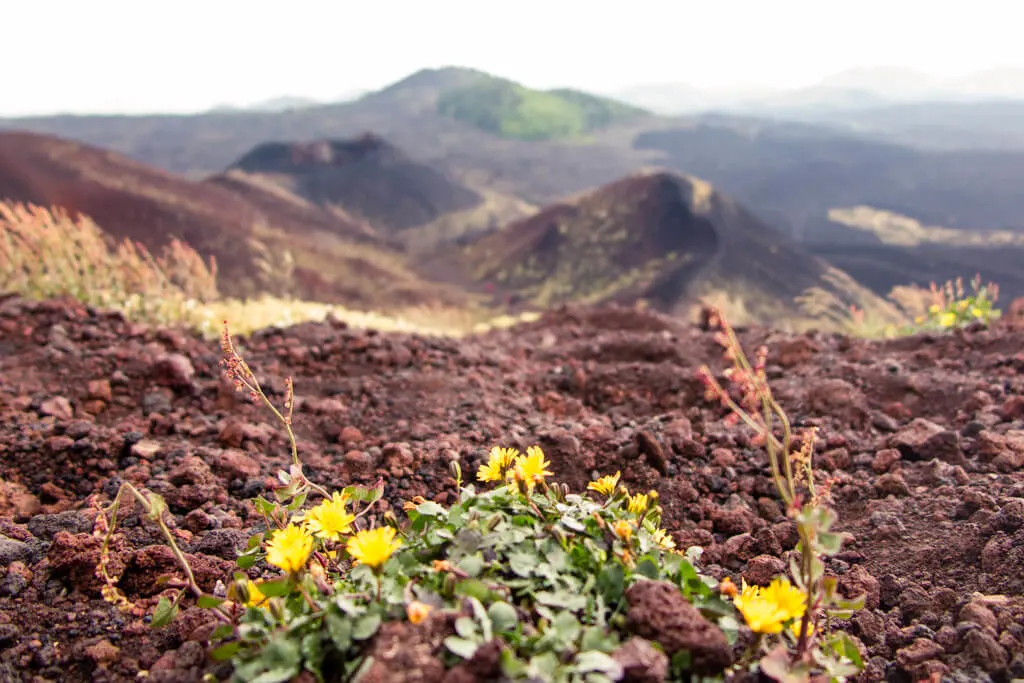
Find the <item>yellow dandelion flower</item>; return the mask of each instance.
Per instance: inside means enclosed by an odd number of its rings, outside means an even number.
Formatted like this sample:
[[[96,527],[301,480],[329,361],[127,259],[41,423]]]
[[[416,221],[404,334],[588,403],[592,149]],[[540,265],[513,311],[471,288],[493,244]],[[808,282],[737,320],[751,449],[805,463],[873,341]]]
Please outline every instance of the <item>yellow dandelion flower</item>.
[[[941,309],[941,308],[938,304],[934,304],[930,306],[929,307],[929,312],[933,314],[938,314]]]
[[[764,597],[773,602],[787,615],[787,619],[802,617],[806,610],[806,595],[785,577],[780,576],[775,578],[763,592]]]
[[[413,601],[407,606],[406,610],[408,619],[412,624],[417,625],[423,622],[427,617],[433,608],[429,605],[419,601]]]
[[[632,527],[626,520],[618,520],[612,524],[612,529],[616,536],[622,540],[628,542],[632,536]]]
[[[638,493],[631,496],[628,501],[628,511],[634,514],[641,515],[647,511],[649,503],[649,498],[648,494]]]
[[[790,635],[796,640],[798,640],[800,635],[800,631],[802,627],[802,620],[795,620],[787,629]],[[807,634],[809,638],[815,633],[815,629],[813,623],[807,623]]]
[[[618,471],[613,475],[607,475],[589,483],[587,488],[603,495],[611,496],[615,490],[622,473]]]
[[[305,517],[305,523],[308,529],[315,535],[326,540],[336,541],[351,531],[351,525],[355,520],[355,516],[346,511],[347,497],[335,491],[330,498],[308,511]]]
[[[401,540],[395,538],[396,530],[389,526],[375,528],[361,531],[349,539],[346,546],[347,552],[360,563],[367,565],[377,570],[382,566],[401,545]]]
[[[514,464],[514,475],[517,480],[525,484],[528,490],[532,490],[535,484],[543,482],[545,477],[552,475],[552,471],[545,469],[551,465],[545,458],[543,451],[538,447],[532,446],[527,449],[527,454],[516,458]]]
[[[266,559],[268,563],[290,573],[297,573],[304,567],[312,551],[314,540],[306,528],[295,524],[289,524],[285,529],[275,531],[266,545],[267,551]]]
[[[514,448],[503,448],[495,446],[490,452],[488,462],[480,466],[477,473],[477,479],[482,482],[497,481],[502,481],[506,478],[509,468],[512,466],[519,454],[518,450]]]
[[[778,577],[765,589],[757,586],[748,586],[744,580],[741,594],[734,598],[734,604],[744,617],[748,625],[753,631],[761,633],[780,633],[785,623],[795,618],[802,616],[806,608],[802,594],[783,577]]]
[[[949,327],[953,326],[956,321],[956,314],[952,312],[948,312],[940,315],[939,322],[940,326],[945,327]]]
[[[652,534],[652,538],[659,547],[666,550],[670,550],[676,548],[675,540],[669,535],[665,529],[658,529]]]

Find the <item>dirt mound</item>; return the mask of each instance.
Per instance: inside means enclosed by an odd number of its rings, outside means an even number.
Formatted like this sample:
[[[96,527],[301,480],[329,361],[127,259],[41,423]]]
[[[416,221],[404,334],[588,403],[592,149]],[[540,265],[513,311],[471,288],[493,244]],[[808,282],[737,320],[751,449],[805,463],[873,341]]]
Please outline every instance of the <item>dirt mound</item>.
[[[635,174],[557,204],[471,243],[459,257],[477,280],[489,283],[533,305],[544,306],[568,302],[585,303],[647,301],[658,310],[677,312],[692,305],[695,297],[724,293],[742,301],[754,318],[767,319],[798,313],[794,299],[811,286],[834,291],[844,300],[856,295],[858,306],[873,305],[874,296],[866,292],[843,291],[825,277],[830,265],[815,257],[703,181],[667,171],[653,170]]]
[[[230,177],[212,182],[193,182],[131,160],[121,155],[78,143],[32,133],[0,132],[0,198],[55,207],[89,216],[114,239],[130,238],[157,252],[172,236],[185,241],[206,257],[215,256],[221,274],[218,283],[223,294],[244,295],[271,289],[271,283],[252,276],[264,270],[256,264],[268,263],[270,272],[280,272],[279,257],[285,248],[293,254],[295,288],[286,294],[356,307],[383,309],[390,307],[462,300],[416,276],[402,253],[363,224],[338,212],[329,211],[267,186],[234,182]]]
[[[379,136],[368,133],[350,140],[322,140],[306,143],[268,143],[260,145],[236,161],[229,169],[264,178],[317,205],[340,207],[347,212],[367,221],[385,235],[429,223],[444,215],[468,209],[481,203],[481,196],[453,180],[439,170],[413,160]]]
[[[701,545],[703,571],[753,582],[779,571],[797,538],[775,499],[765,457],[742,427],[728,427],[718,406],[705,402],[696,369],[705,361],[718,373],[725,367],[712,334],[659,315],[614,307],[559,309],[528,325],[461,341],[356,331],[337,323],[307,324],[239,340],[247,359],[272,395],[281,396],[286,376],[294,376],[297,397],[294,423],[309,478],[328,486],[385,479],[385,498],[393,510],[416,494],[447,502],[453,490],[447,462],[456,459],[473,472],[493,444],[543,446],[558,478],[578,490],[595,474],[620,470],[631,490],[657,489],[665,509],[665,523],[679,546]],[[142,669],[155,681],[198,681],[206,669],[204,613],[190,608],[169,627],[151,631],[144,612],[121,613],[99,598],[89,496],[111,497],[122,480],[146,486],[166,497],[202,584],[229,577],[233,555],[260,519],[247,499],[265,490],[288,459],[286,438],[263,410],[232,391],[219,375],[217,346],[177,332],[144,328],[65,302],[28,303],[13,299],[0,304],[0,548],[0,678],[6,680],[129,681]],[[996,329],[878,343],[814,334],[795,337],[753,328],[740,333],[745,346],[767,343],[771,385],[796,425],[820,427],[817,464],[830,478],[842,528],[855,536],[828,568],[848,594],[867,591],[869,606],[844,627],[862,643],[869,662],[863,681],[917,681],[946,672],[944,680],[1003,681],[1024,676],[1024,358],[1024,332]],[[120,588],[150,611],[158,578],[176,571],[155,529],[134,510],[124,518],[125,541],[114,555],[126,567]]]

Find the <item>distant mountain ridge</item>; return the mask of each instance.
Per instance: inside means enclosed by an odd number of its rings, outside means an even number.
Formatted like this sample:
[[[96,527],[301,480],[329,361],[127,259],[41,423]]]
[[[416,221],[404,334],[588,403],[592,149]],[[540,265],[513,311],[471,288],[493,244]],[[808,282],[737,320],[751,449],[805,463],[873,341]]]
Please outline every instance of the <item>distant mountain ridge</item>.
[[[430,166],[414,161],[379,135],[366,133],[355,138],[340,140],[318,140],[306,143],[269,142],[256,147],[229,166],[228,170],[265,177],[315,204],[325,207],[339,207],[369,223],[386,234],[393,234],[409,228],[427,224],[446,214],[468,209],[481,203],[483,197]]]

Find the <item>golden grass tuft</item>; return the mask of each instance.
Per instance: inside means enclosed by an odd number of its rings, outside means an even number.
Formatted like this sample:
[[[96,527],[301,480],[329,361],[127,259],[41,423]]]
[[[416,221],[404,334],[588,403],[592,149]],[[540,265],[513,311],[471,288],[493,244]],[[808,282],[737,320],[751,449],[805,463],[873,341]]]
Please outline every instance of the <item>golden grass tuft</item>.
[[[4,201],[0,203],[0,291],[16,293],[30,299],[70,296],[85,304],[99,308],[116,308],[134,320],[157,323],[172,323],[189,307],[218,299],[216,262],[212,259],[208,263],[193,249],[183,242],[171,239],[158,257],[141,244],[127,239],[116,245],[92,220],[84,216],[71,216],[64,210]]]

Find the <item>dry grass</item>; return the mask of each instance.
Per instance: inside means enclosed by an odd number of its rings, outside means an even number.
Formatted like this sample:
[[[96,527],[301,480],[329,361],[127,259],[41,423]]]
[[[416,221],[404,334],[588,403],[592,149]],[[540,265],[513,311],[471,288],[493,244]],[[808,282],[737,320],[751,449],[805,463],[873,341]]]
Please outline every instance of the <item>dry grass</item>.
[[[31,300],[68,296],[95,308],[120,310],[134,322],[191,328],[210,338],[218,338],[224,320],[229,320],[236,331],[245,335],[266,327],[284,327],[307,321],[321,321],[331,316],[353,327],[456,337],[535,319],[537,314],[499,315],[480,307],[414,306],[387,312],[355,311],[342,306],[299,300],[286,295],[227,300],[218,295],[216,263],[206,263],[189,245],[173,239],[160,256],[154,256],[141,245],[126,240],[116,245],[90,218],[82,216],[72,217],[62,210],[0,202],[0,293],[13,292]],[[265,258],[260,275],[287,278],[291,275],[291,255],[260,243],[259,253]]]
[[[172,239],[159,256],[152,255],[143,245],[127,240],[115,245],[95,223],[85,216],[72,217],[62,210],[2,201],[0,205],[0,291],[11,292],[33,299],[70,296],[90,306],[119,309],[134,320],[158,323],[174,322],[186,307],[218,299],[216,263],[212,260],[207,264],[197,252],[183,242]]]

